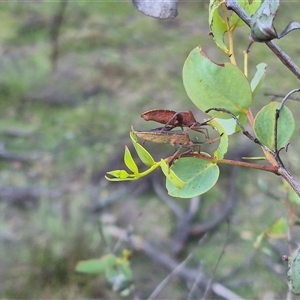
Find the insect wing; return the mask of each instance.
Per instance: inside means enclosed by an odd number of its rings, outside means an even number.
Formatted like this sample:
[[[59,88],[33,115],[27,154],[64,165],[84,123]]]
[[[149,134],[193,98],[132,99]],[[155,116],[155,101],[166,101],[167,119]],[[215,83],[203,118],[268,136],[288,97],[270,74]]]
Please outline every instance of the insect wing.
[[[166,124],[175,126],[177,120],[173,117],[176,115],[176,112],[172,110],[158,109],[153,109],[155,110],[150,110],[146,112],[144,112],[141,116],[144,120],[149,121],[154,121],[162,124]]]

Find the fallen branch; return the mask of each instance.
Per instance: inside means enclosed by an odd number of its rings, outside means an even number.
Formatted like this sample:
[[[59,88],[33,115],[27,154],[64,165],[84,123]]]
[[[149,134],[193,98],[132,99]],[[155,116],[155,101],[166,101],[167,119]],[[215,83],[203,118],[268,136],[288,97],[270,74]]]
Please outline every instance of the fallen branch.
[[[186,268],[187,267],[178,268],[179,262],[172,258],[168,255],[160,252],[156,249],[151,246],[151,244],[139,237],[128,233],[128,231],[119,228],[115,226],[107,226],[107,232],[116,238],[124,242],[129,243],[133,250],[137,251],[141,251],[151,258],[150,259],[171,272],[177,268],[176,275],[186,282],[192,283],[196,281],[198,282],[198,286],[205,290],[208,283],[208,279],[206,278],[204,274],[199,273],[199,271]],[[244,299],[223,285],[215,282],[211,286],[211,290],[217,295],[225,299],[231,300],[233,299],[238,300],[242,300]]]

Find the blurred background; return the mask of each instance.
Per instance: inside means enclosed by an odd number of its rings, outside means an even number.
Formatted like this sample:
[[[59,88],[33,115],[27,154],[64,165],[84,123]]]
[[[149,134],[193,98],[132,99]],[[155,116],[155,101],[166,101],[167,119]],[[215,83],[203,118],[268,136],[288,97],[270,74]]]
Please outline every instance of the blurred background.
[[[253,247],[256,238],[278,218],[287,215],[284,201],[286,194],[280,179],[274,175],[252,170],[238,169],[238,176],[230,167],[221,167],[220,179],[215,187],[196,201],[198,209],[193,213],[193,229],[181,240],[177,237],[180,232],[180,216],[187,216],[195,203],[186,199],[168,199],[164,186],[164,180],[159,170],[141,181],[109,184],[104,178],[106,171],[124,168],[123,157],[124,145],[130,146],[129,132],[131,124],[139,130],[155,127],[140,118],[141,113],[149,109],[162,108],[179,111],[192,110],[199,122],[206,117],[189,100],[183,87],[181,75],[183,63],[191,50],[200,44],[211,59],[220,63],[228,61],[227,57],[217,49],[209,35],[208,18],[208,1],[179,1],[179,16],[172,20],[158,20],[139,13],[129,1],[40,1],[2,2],[0,6],[0,208],[0,297],[4,299],[120,299],[119,293],[113,291],[103,276],[89,276],[73,271],[78,260],[97,258],[113,250],[119,240],[117,254],[130,247],[111,234],[107,228],[131,229],[160,253],[165,253],[179,263],[190,253],[194,253],[189,267],[199,268],[208,280],[227,238],[227,245],[214,279],[246,299],[283,299],[287,293],[286,264],[280,257],[287,252],[286,238],[268,240],[258,248]],[[253,77],[258,63],[265,62],[268,66],[264,84],[254,100],[253,113],[273,99],[264,93],[284,94],[299,86],[299,82],[263,44],[254,44],[249,55],[249,77]],[[156,258],[142,251],[134,251],[131,259],[136,293],[141,299],[146,299],[171,270],[153,262]],[[287,153],[282,153],[282,157],[290,171],[299,179],[299,103],[290,101],[288,106],[296,116],[296,132]],[[242,136],[232,137],[228,157],[238,159],[242,156],[262,155],[262,151]],[[183,280],[175,278],[166,285],[157,299],[186,299],[191,287]],[[299,19],[299,3],[283,1],[276,23],[277,32],[282,31],[288,22]],[[299,64],[299,32],[295,31],[277,43]],[[249,29],[243,28],[236,33],[237,56],[240,67],[243,62],[243,51],[247,48]],[[147,144],[149,151],[158,158],[172,155],[173,148]],[[206,239],[199,245],[197,240],[204,235]],[[219,295],[211,294],[211,298],[224,299]],[[230,217],[230,226],[224,221]]]

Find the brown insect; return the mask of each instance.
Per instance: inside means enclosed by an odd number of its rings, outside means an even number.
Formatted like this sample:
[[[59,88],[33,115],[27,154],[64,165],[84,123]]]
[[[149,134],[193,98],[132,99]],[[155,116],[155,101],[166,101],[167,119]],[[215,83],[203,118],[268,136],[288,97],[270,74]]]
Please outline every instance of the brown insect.
[[[153,130],[149,131],[134,131],[137,136],[142,139],[146,141],[150,141],[155,143],[166,144],[170,144],[173,146],[179,146],[188,147],[188,148],[192,147],[196,144],[200,144],[200,142],[195,142],[191,141],[188,131],[179,130],[175,131],[166,131],[156,130]]]
[[[149,121],[154,121],[162,124],[169,125],[173,127],[189,127],[193,126],[193,127],[202,125],[198,122],[197,122],[192,112],[193,111],[176,112],[172,110],[158,109],[154,109],[143,113],[141,116],[144,120]]]
[[[155,143],[166,144],[170,144],[178,148],[172,156],[168,160],[168,165],[171,165],[175,158],[179,157],[183,154],[189,153],[194,151],[194,146],[201,144],[201,142],[193,141],[190,138],[188,131],[181,130],[173,131],[163,131],[159,128],[160,129],[156,129],[149,131],[134,131],[137,136],[145,141],[150,141]],[[188,151],[183,153],[178,156],[181,147],[188,148]],[[200,153],[200,145],[198,150]]]
[[[206,139],[211,142],[207,129],[202,127],[205,125],[209,125],[208,122],[210,120],[200,123],[195,119],[194,114],[190,111],[176,112],[172,110],[158,109],[153,109],[155,110],[150,110],[142,114],[141,116],[144,120],[149,121],[149,120],[159,122],[157,123],[165,124],[165,126],[157,129],[157,130],[166,131],[171,130],[176,127],[181,127],[183,130],[183,127],[188,127],[192,130],[199,132],[205,135]]]

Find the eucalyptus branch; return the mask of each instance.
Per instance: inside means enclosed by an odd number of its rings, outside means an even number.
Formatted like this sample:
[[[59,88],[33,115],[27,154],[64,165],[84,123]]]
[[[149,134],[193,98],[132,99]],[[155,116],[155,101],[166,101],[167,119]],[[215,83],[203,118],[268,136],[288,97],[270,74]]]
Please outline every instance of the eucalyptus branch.
[[[271,96],[273,97],[271,101],[276,98],[284,98],[287,96],[283,94],[271,93],[266,92],[265,94],[264,92],[264,96]],[[300,102],[300,98],[298,97],[294,97],[288,96],[288,99],[295,101],[296,101]]]
[[[228,110],[224,108],[211,108],[205,111],[205,113],[207,113],[213,110],[216,111],[227,113],[227,114],[231,115],[234,120],[235,120],[238,125],[242,130],[243,134],[246,136],[255,143],[259,145],[266,151],[272,154],[273,154],[273,151],[267,147],[267,146],[262,143],[256,138],[249,133],[244,127],[239,120],[233,113]]]
[[[265,171],[273,173],[277,175],[281,175],[281,171],[280,173],[279,170],[280,167],[271,165],[267,165],[252,163],[242,161],[227,159],[216,160],[215,158],[201,153],[185,153],[179,156],[182,157],[192,156],[206,160],[211,161],[218,164],[222,164],[235,166],[244,167]]]
[[[265,43],[281,61],[299,80],[300,78],[300,70],[299,68],[287,54],[283,51],[281,49],[275,42],[271,41]],[[226,7],[230,10],[234,11],[250,28],[251,19],[241,6],[240,6],[236,0],[227,0],[226,3]]]
[[[279,155],[280,150],[279,152],[276,145],[276,149],[272,150],[262,143],[256,138],[251,135],[244,127],[236,116],[232,113],[226,109],[222,108],[212,108],[204,112],[206,112],[206,113],[212,110],[224,112],[230,114],[242,130],[243,134],[246,136],[255,143],[259,145],[266,151],[272,155],[276,162],[278,166],[278,169],[275,172],[275,168],[273,171],[270,169],[266,168],[264,169],[259,167],[264,165],[257,165],[258,169],[269,171],[282,176],[288,183],[300,198],[300,187],[299,185],[293,177],[288,171],[285,167]],[[291,94],[296,92],[299,90],[293,90],[293,91],[287,94],[286,98],[282,103],[280,107],[281,107]],[[248,167],[249,167],[253,168],[257,164],[252,164],[250,163]],[[277,168],[276,166],[270,166],[268,167],[273,167]],[[277,134],[276,131],[273,133]],[[241,167],[243,165],[241,164],[240,164]],[[277,123],[277,119],[276,122],[274,123]],[[243,164],[245,167],[246,165]],[[268,166],[263,166],[266,167]]]
[[[275,148],[278,160],[279,159],[280,159],[279,154],[280,148],[278,152],[277,148],[277,144],[278,126],[278,122],[282,108],[283,108],[285,103],[289,98],[291,95],[295,93],[300,91],[300,89],[295,89],[291,91],[290,91],[283,99],[281,103],[276,111],[275,118],[275,126],[274,130],[275,144]],[[300,198],[300,187],[293,177],[286,169],[283,164],[281,160],[279,161],[281,162],[279,171],[281,176],[286,180],[297,194]]]

